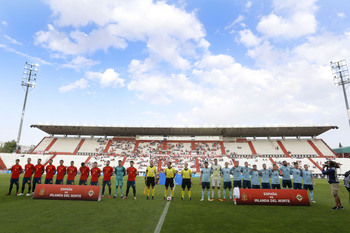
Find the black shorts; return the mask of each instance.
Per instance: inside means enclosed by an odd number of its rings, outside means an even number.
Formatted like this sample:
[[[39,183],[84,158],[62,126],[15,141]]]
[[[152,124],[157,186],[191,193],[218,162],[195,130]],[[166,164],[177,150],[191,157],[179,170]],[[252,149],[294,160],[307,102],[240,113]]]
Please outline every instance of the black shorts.
[[[155,185],[155,178],[153,177],[147,177],[146,180],[146,186],[150,187],[148,186],[150,186],[154,187]]]
[[[271,188],[274,189],[281,189],[281,185],[279,184],[271,184]]]
[[[204,190],[206,187],[209,191],[210,187],[210,182],[202,182],[202,189]]]
[[[292,188],[292,181],[290,180],[282,180],[282,187],[285,188],[288,186],[288,188]]]
[[[166,188],[170,187],[169,186],[169,184],[172,189],[174,186],[174,179],[172,178],[166,178],[165,185]]]
[[[293,183],[293,189],[302,189],[302,184],[300,183]]]
[[[87,185],[87,180],[79,180],[79,185]]]
[[[191,179],[183,179],[182,182],[182,189],[185,189],[187,186],[187,189],[190,189],[191,187]]]
[[[43,184],[53,184],[53,179],[45,179],[45,183]]]
[[[310,185],[304,184],[303,187],[303,189],[312,191],[314,189],[313,186],[314,185]]]

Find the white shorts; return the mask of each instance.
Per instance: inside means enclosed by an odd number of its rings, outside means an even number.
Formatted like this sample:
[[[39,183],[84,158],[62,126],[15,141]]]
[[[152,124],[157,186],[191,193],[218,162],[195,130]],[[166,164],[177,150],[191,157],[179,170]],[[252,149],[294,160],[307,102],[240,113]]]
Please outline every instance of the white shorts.
[[[212,182],[211,186],[213,187],[217,186],[215,187],[220,187],[221,185],[221,178],[212,178]]]

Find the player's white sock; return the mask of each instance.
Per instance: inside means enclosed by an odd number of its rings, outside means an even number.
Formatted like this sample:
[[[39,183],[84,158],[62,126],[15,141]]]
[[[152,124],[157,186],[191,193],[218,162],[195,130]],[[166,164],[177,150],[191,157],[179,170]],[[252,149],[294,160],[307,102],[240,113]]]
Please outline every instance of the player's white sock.
[[[212,195],[212,199],[214,199],[214,189],[213,188],[211,193]]]
[[[207,192],[208,199],[210,199],[210,191],[208,189]]]
[[[313,200],[313,191],[310,191],[310,198],[312,202]]]
[[[206,190],[202,189],[202,199],[204,199],[204,195],[205,191]]]
[[[229,191],[230,199],[232,199],[232,190],[230,189]]]
[[[217,190],[218,194],[218,198],[221,199],[221,190],[219,189]]]
[[[223,190],[223,198],[226,199],[226,190]]]

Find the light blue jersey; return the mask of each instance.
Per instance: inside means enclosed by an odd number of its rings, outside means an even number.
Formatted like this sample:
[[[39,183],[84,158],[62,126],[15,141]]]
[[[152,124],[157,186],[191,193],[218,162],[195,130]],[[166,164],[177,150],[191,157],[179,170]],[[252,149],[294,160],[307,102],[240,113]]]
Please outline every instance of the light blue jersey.
[[[312,173],[309,169],[308,171],[303,170],[301,174],[303,178],[303,183],[306,185],[311,185],[313,184],[312,181],[313,174]]]
[[[243,167],[242,170],[243,176],[243,180],[247,180],[250,181],[250,172],[252,169],[248,167]]]
[[[271,171],[271,184],[280,184],[280,180],[279,178],[280,174],[279,170],[274,170],[276,171]]]
[[[265,169],[262,169],[260,170],[262,179],[261,178],[261,183],[269,183],[269,178],[271,175],[271,170],[269,169],[263,170]]]
[[[251,171],[252,185],[260,185],[259,176],[259,171],[257,170],[255,171],[253,170]]]
[[[202,176],[202,182],[210,182],[210,178],[212,173],[212,169],[208,167],[209,168],[204,168],[206,167],[202,168],[201,172]]]
[[[234,167],[232,168],[233,172],[233,177],[234,181],[239,181],[241,180],[241,176],[242,168],[241,166],[237,167]]]
[[[115,171],[116,179],[119,180],[123,180],[123,178],[126,174],[126,171],[124,167],[122,166],[119,167],[118,165],[116,168],[115,166]]]
[[[225,168],[225,167],[221,169],[221,173],[223,176],[223,182],[231,182],[231,178],[230,175],[232,172],[233,171],[232,168]]]
[[[283,174],[282,178],[283,176],[283,180],[291,180],[290,176],[291,174],[291,167],[287,166],[282,166],[279,168],[282,172]]]
[[[302,183],[301,176],[301,170],[299,169],[292,168],[291,170],[293,177],[293,183]]]

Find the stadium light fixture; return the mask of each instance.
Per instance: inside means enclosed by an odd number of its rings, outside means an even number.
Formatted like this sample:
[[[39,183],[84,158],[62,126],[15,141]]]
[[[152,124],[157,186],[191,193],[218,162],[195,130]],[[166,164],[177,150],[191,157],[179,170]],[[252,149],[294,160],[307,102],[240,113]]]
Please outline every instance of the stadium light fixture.
[[[342,60],[335,62],[330,62],[331,69],[332,69],[334,84],[338,86],[342,86],[344,96],[347,112],[349,124],[350,126],[350,112],[349,105],[346,92],[346,84],[347,86],[350,82],[349,73],[346,61],[344,58],[343,60]]]
[[[19,145],[21,136],[23,123],[26,105],[28,94],[29,91],[35,88],[39,64],[31,64],[27,62],[26,61],[24,68],[21,85],[25,88],[25,96],[22,111],[19,128],[16,144],[16,152],[19,148]]]

